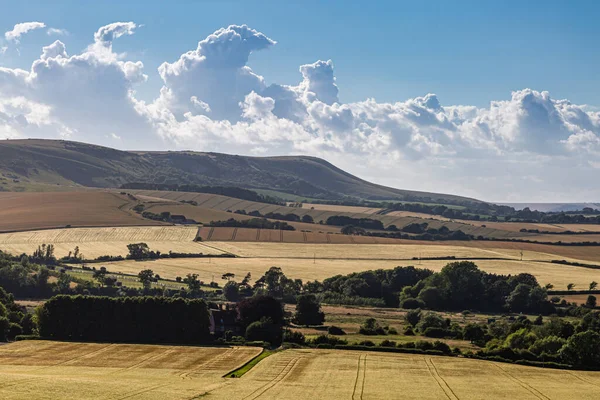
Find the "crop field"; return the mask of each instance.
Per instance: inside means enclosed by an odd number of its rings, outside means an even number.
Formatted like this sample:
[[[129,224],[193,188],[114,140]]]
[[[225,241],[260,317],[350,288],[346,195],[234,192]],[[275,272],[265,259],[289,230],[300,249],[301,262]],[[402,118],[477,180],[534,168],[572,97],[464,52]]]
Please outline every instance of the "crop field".
[[[600,381],[600,373],[544,369],[469,359],[401,354],[331,350],[305,350],[297,349],[276,353],[262,361],[234,384],[223,387],[210,393],[210,398],[221,399],[339,399],[459,399],[463,400],[478,399],[595,399]]]
[[[197,228],[188,226],[164,226],[162,227],[123,227],[101,228],[76,228],[21,232],[0,234],[0,250],[15,254],[30,253],[42,244],[55,244],[55,256],[60,257],[65,256],[77,246],[86,258],[94,258],[104,255],[127,255],[127,245],[133,243],[146,242],[152,250],[194,253],[217,254],[221,252],[212,248],[193,241],[197,233]]]
[[[556,259],[596,261],[600,260],[600,246],[564,246],[529,243],[490,241],[462,241],[440,242],[393,239],[391,244],[374,244],[369,245],[356,243],[352,246],[325,246],[328,242],[307,241],[306,243],[271,243],[226,241],[217,243],[210,241],[210,245],[231,253],[241,256],[270,257],[311,257],[316,253],[324,258],[331,257],[339,257],[341,253],[348,258],[382,258],[403,259],[417,257],[440,257],[453,256],[460,258],[486,257],[519,258],[522,252],[525,260],[552,260]],[[307,233],[307,237],[311,238],[311,233]],[[334,238],[339,235],[329,235]]]
[[[600,270],[549,263],[552,257],[543,253],[525,252],[523,261],[519,260],[520,254],[511,250],[489,250],[463,247],[446,246],[392,245],[359,245],[260,243],[242,243],[233,245],[229,242],[210,242],[216,249],[242,256],[237,258],[165,259],[150,261],[124,261],[104,264],[110,271],[136,275],[140,270],[149,268],[163,277],[171,279],[191,273],[196,273],[205,282],[215,281],[223,283],[220,279],[221,275],[228,272],[235,274],[238,281],[250,271],[253,279],[259,278],[272,266],[280,267],[288,277],[302,279],[303,281],[320,280],[336,275],[375,269],[389,269],[399,266],[414,266],[439,271],[452,260],[413,260],[412,257],[436,257],[455,256],[457,260],[468,258],[488,258],[474,261],[483,271],[499,274],[516,274],[526,272],[533,274],[542,285],[552,283],[556,289],[566,289],[567,284],[574,283],[578,289],[585,289],[592,280],[600,281]],[[507,258],[495,260],[489,258]]]
[[[242,200],[219,195],[183,192],[154,191],[146,190],[129,190],[128,192],[138,196],[147,196],[155,198],[162,198],[179,201],[196,201],[199,208],[227,211],[245,210],[246,212],[259,211],[262,215],[271,212],[285,214],[292,213],[299,216],[310,215],[316,223],[320,221],[326,221],[328,217],[342,215],[357,218],[372,218],[382,221],[385,226],[394,225],[401,228],[412,223],[428,223],[430,228],[438,229],[444,225],[452,230],[461,230],[466,233],[477,236],[481,235],[495,238],[532,237],[536,235],[523,233],[517,231],[504,230],[487,227],[486,223],[475,224],[453,221],[443,221],[432,216],[428,219],[411,216],[380,215],[372,213],[363,213],[361,206],[349,212],[304,208],[290,207]],[[308,225],[300,228],[296,223],[292,223],[298,229],[315,230],[315,225]],[[164,205],[162,211],[169,211],[170,205]],[[191,209],[186,217],[194,219]],[[338,209],[345,206],[321,206]],[[319,226],[318,230],[330,229],[329,227]],[[158,206],[154,206],[155,212],[159,210]],[[237,219],[236,215],[228,214],[232,217]]]
[[[20,231],[38,229],[56,228],[68,226],[121,226],[144,225],[164,225],[163,223],[144,219],[128,209],[134,202],[126,196],[115,193],[93,191],[76,192],[15,193],[11,192],[0,193],[0,232]]]
[[[224,374],[240,366],[258,354],[263,349],[248,347],[203,347],[76,343],[41,341],[24,341],[0,346],[0,399],[29,399],[170,399],[174,400],[195,398],[235,381],[222,378]]]
[[[294,349],[278,352],[264,359],[241,378],[225,378],[221,377],[258,354],[261,349],[244,347],[220,348],[31,341],[14,343],[0,347],[0,397],[7,400],[36,399],[159,399],[176,400],[208,397],[214,399],[361,399],[480,399],[500,398],[513,399],[595,399],[600,381],[600,372],[554,370],[469,359],[403,354],[333,350]]]
[[[357,206],[332,205],[326,204],[304,203],[302,207],[303,209],[307,209],[323,211],[330,211],[348,213],[375,214],[382,209],[380,208],[373,208]]]

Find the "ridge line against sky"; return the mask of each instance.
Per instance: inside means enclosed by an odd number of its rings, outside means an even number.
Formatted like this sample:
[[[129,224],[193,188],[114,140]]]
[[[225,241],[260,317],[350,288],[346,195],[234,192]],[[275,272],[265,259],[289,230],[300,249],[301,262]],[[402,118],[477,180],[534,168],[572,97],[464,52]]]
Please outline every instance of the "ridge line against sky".
[[[157,68],[161,88],[149,96],[141,93],[151,71],[131,52],[117,52],[112,43],[154,28],[131,21],[114,22],[90,31],[88,43],[82,51],[73,53],[67,47],[74,34],[55,23],[50,24],[37,17],[37,21],[17,21],[6,27],[0,59],[25,48],[28,36],[40,30],[46,41],[39,56],[27,67],[0,67],[0,138],[44,137],[70,139],[124,149],[185,149],[254,155],[305,154],[319,156],[362,178],[397,188],[452,193],[497,202],[597,202],[600,198],[600,185],[595,184],[600,170],[600,114],[595,107],[554,98],[547,91],[522,88],[484,107],[465,105],[445,105],[433,93],[394,102],[379,102],[372,98],[345,103],[339,99],[346,86],[337,85],[333,60],[314,60],[299,67],[297,83],[285,85],[271,82],[268,70],[250,68],[248,59],[256,52],[267,53],[279,44],[277,37],[245,25],[231,25],[217,30],[199,41],[195,47],[182,52],[178,58],[164,61]]]

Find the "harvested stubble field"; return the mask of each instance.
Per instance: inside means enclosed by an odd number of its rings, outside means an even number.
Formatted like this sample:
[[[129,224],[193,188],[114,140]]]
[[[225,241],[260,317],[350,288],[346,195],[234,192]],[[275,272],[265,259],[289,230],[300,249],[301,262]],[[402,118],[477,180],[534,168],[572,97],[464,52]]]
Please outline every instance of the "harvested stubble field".
[[[222,378],[224,374],[242,365],[260,353],[262,349],[249,347],[198,347],[54,342],[46,341],[26,341],[0,346],[0,398],[5,399],[154,399],[190,399],[235,382]]]
[[[53,244],[55,248],[55,256],[60,257],[65,256],[77,246],[86,258],[94,258],[104,255],[114,256],[127,254],[127,245],[133,243],[146,242],[152,250],[158,250],[162,252],[170,252],[220,254],[221,252],[203,244],[193,241],[197,233],[197,228],[188,226],[166,226],[162,227],[123,227],[101,228],[76,228],[32,231],[0,234],[0,250],[15,254],[30,253],[42,244]]]
[[[224,348],[68,343],[34,341],[9,344],[0,348],[0,397],[13,400],[28,399],[188,399],[206,397],[217,399],[369,399],[490,399],[595,399],[600,381],[600,373],[546,369],[468,359],[402,354],[332,350],[298,349],[281,351],[265,358],[241,378],[234,379],[221,377],[259,353],[261,349],[244,347]]]
[[[293,231],[285,231],[283,235],[283,242],[315,244],[322,243],[351,244],[386,244],[432,246],[456,246],[486,249],[496,249],[520,251],[529,251],[549,254],[550,259],[563,258],[581,259],[591,261],[600,260],[600,246],[574,246],[508,241],[475,240],[469,241],[429,241],[385,238],[370,236],[359,236],[343,235],[338,233],[316,232],[304,232],[304,236],[299,236]],[[237,228],[238,234],[234,235],[235,228],[216,228],[202,227],[198,233],[203,240],[213,241],[236,242],[282,242],[281,237],[277,234],[261,235],[256,229],[248,228]],[[581,236],[584,240],[599,241],[600,235],[544,235],[548,240],[566,238],[565,242],[582,240],[577,238]],[[543,236],[536,236],[529,239],[536,239]],[[254,232],[245,232],[247,229]],[[240,231],[245,233],[239,235]]]
[[[171,279],[191,273],[197,273],[202,281],[220,280],[221,275],[227,272],[234,273],[238,281],[250,271],[254,280],[263,275],[272,266],[280,267],[288,277],[302,279],[303,281],[320,280],[336,275],[375,269],[389,269],[399,266],[414,266],[438,271],[452,260],[412,260],[412,257],[439,257],[454,255],[458,260],[466,258],[509,258],[505,260],[475,260],[474,262],[484,271],[500,274],[515,274],[527,272],[536,276],[542,285],[552,283],[557,289],[566,287],[567,283],[575,283],[577,288],[587,287],[592,280],[600,281],[600,270],[534,261],[546,259],[547,255],[538,253],[526,252],[524,262],[518,259],[519,254],[515,251],[487,250],[450,246],[388,245],[357,245],[261,243],[237,243],[233,245],[229,242],[210,242],[210,245],[220,250],[242,256],[238,258],[188,259],[164,259],[147,262],[125,261],[103,264],[111,271],[133,274],[137,274],[140,270],[149,268],[163,277]]]
[[[600,373],[544,369],[469,359],[401,354],[331,350],[296,349],[277,353],[265,359],[235,383],[210,393],[210,398],[221,399],[338,399],[462,399],[595,399],[600,381]]]
[[[163,223],[145,219],[128,209],[134,202],[126,196],[115,193],[92,191],[83,191],[81,192],[14,193],[12,192],[0,193],[0,232],[18,231],[64,227],[68,225],[75,226],[122,226],[145,225],[164,225]]]
[[[219,242],[208,242],[212,246],[237,255],[245,257],[302,257],[312,258],[315,254],[321,258],[333,257],[358,258],[372,259],[377,258],[398,259],[454,256],[458,258],[489,257],[511,258],[518,259],[522,250],[524,260],[545,260],[564,259],[572,261],[582,260],[595,261],[600,260],[600,246],[561,246],[526,243],[490,241],[451,241],[441,242],[406,240],[399,240],[395,239],[393,244],[357,244],[351,245],[341,244],[332,246],[325,242],[317,243],[295,243],[239,242],[235,241]]]

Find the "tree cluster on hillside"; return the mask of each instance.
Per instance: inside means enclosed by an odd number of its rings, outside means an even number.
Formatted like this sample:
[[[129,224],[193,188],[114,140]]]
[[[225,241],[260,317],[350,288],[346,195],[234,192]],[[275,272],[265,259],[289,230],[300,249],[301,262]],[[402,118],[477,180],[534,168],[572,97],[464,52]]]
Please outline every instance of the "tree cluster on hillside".
[[[215,227],[233,227],[252,228],[265,229],[288,230],[292,231],[296,229],[285,222],[281,221],[272,221],[262,218],[254,218],[247,220],[243,220],[239,221],[232,218],[225,221],[212,221],[206,226]]]

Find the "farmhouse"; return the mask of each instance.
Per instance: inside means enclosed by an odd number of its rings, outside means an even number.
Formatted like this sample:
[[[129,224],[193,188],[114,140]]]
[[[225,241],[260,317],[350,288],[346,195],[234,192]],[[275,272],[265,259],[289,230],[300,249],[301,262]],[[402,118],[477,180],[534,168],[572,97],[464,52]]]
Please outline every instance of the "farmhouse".
[[[209,310],[210,314],[210,332],[216,336],[223,336],[227,331],[231,331],[235,335],[240,334],[240,328],[236,321],[238,315],[236,309],[228,304],[218,304],[216,308],[212,308]]]

